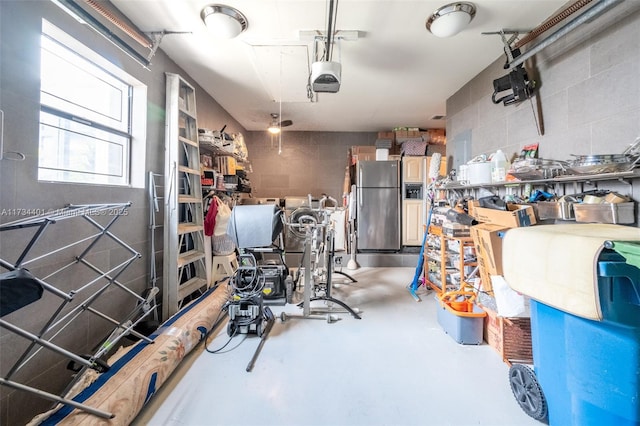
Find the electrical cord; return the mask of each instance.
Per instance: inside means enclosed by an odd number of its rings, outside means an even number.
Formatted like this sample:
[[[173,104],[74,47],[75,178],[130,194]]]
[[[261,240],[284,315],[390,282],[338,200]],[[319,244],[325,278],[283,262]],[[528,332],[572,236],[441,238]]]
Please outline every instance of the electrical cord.
[[[263,289],[266,281],[263,271],[258,267],[255,257],[252,253],[240,255],[240,266],[231,277],[226,277],[219,281],[231,280],[229,284],[233,290],[232,300],[227,300],[217,317],[211,330],[205,337],[205,350],[209,353],[218,353],[228,346],[231,341],[239,334],[239,331],[242,326],[249,326],[255,322],[255,318],[240,318],[234,319],[235,326],[233,329],[233,333],[222,347],[212,350],[208,348],[208,338],[222,321],[221,315],[224,313],[228,314],[229,306],[239,304],[243,302],[251,302],[256,296],[261,295]]]
[[[208,348],[209,344],[208,339],[212,334],[215,329],[220,325],[224,318],[222,316],[223,313],[228,314],[228,306],[233,302],[228,299],[221,309],[217,317],[214,321],[214,323],[210,330],[205,337],[204,341],[205,343],[205,350],[209,353],[215,354],[216,353],[220,353],[224,348],[228,346],[231,341],[239,334],[238,328],[235,329],[233,335],[231,335],[226,343],[221,347],[217,349],[213,350]],[[243,339],[238,345],[242,343],[245,340]]]
[[[210,350],[207,346],[205,346],[205,350],[209,353],[213,354],[220,353],[223,349],[229,345],[229,344],[233,339],[235,337],[239,334],[236,330],[233,335],[229,337],[229,338],[225,344],[219,348],[214,350]],[[238,343],[238,347],[245,340],[247,335],[245,334],[243,339]]]
[[[234,296],[239,296],[239,300],[248,300],[262,293],[266,280],[263,269],[257,267],[257,263],[253,254],[252,253],[240,255],[240,261],[241,265],[235,272],[232,280],[231,285],[235,292]],[[244,263],[247,258],[250,262],[248,266]]]

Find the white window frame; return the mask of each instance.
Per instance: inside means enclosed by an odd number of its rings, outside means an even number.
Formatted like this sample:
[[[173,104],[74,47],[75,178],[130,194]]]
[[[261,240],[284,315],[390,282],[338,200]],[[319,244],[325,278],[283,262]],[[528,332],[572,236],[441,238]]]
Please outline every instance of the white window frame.
[[[44,161],[39,160],[39,180],[43,181],[80,184],[81,183],[105,186],[128,186],[138,188],[145,188],[145,178],[147,91],[147,87],[129,74],[46,20],[42,20],[42,36],[51,38],[77,55],[92,63],[114,77],[130,86],[129,122],[127,128],[113,128],[109,125],[96,124],[93,120],[75,116],[71,108],[67,111],[58,108],[52,109],[44,103],[41,106],[41,118],[60,117],[70,123],[79,123],[80,127],[88,125],[106,134],[113,134],[115,138],[126,137],[129,141],[123,152],[122,165],[123,178],[102,182],[99,173],[91,173],[87,174],[97,182],[87,180],[69,179],[65,178],[62,172],[59,177],[41,179],[40,172]],[[100,142],[100,137],[92,140]],[[43,99],[47,98],[46,94]]]

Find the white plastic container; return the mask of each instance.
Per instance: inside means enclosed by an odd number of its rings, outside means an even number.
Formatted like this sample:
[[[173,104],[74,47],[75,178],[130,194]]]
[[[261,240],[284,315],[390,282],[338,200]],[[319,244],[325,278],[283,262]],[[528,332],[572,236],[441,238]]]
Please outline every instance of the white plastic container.
[[[492,166],[491,171],[491,182],[504,182],[506,179],[506,174],[509,168],[509,163],[507,159],[505,154],[499,149],[491,156],[491,162]]]
[[[465,164],[461,164],[463,165],[459,165],[457,176],[457,181],[461,183],[467,183],[468,179],[468,166]]]
[[[477,162],[473,163],[467,163],[467,179],[470,185],[491,183],[491,176],[492,164],[489,162]]]
[[[389,149],[383,148],[379,148],[377,149],[376,150],[376,161],[385,161],[389,159]]]

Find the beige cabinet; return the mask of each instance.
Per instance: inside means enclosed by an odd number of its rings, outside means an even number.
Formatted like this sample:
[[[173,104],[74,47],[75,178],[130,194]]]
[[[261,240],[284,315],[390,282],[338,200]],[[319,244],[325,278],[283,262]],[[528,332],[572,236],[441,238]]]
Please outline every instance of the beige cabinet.
[[[402,161],[402,246],[419,246],[422,244],[425,204],[424,198],[426,185],[426,174],[427,156],[403,156]]]
[[[406,246],[420,246],[422,243],[424,229],[423,228],[423,223],[424,205],[423,200],[405,200],[403,203],[403,209],[402,244]]]
[[[402,245],[407,246],[421,246],[423,237],[423,226],[426,224],[428,176],[431,157],[427,156],[404,156],[402,159],[402,230]],[[445,176],[447,168],[446,158],[442,158],[440,163],[439,176]]]
[[[429,183],[428,176],[427,176],[430,170],[432,156],[406,156],[402,158],[402,169],[403,182],[408,183]],[[445,157],[441,157],[438,176],[446,176],[447,172],[447,160]]]
[[[402,166],[403,182],[409,182],[422,183],[424,179],[424,175],[426,168],[426,157],[415,156],[415,157],[410,156],[406,156],[402,158]]]

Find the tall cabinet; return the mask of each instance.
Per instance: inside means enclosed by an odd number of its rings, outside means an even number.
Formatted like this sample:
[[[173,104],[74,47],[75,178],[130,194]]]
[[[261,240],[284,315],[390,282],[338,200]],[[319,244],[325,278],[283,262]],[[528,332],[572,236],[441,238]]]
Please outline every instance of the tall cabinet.
[[[198,129],[196,118],[196,101],[194,88],[177,74],[166,73],[165,176],[164,192],[165,196],[164,246],[162,312],[164,320],[176,313],[194,294],[198,294],[207,287],[204,244],[204,221],[202,197]]]
[[[427,191],[429,180],[429,170],[431,163],[431,156],[404,156],[402,159],[402,246],[421,246],[425,227],[427,225]],[[438,175],[443,177],[447,172],[447,163],[445,158],[441,158]]]
[[[423,228],[426,222],[425,217],[426,206],[425,201],[427,156],[404,156],[402,159],[402,246],[418,246],[422,244]]]

